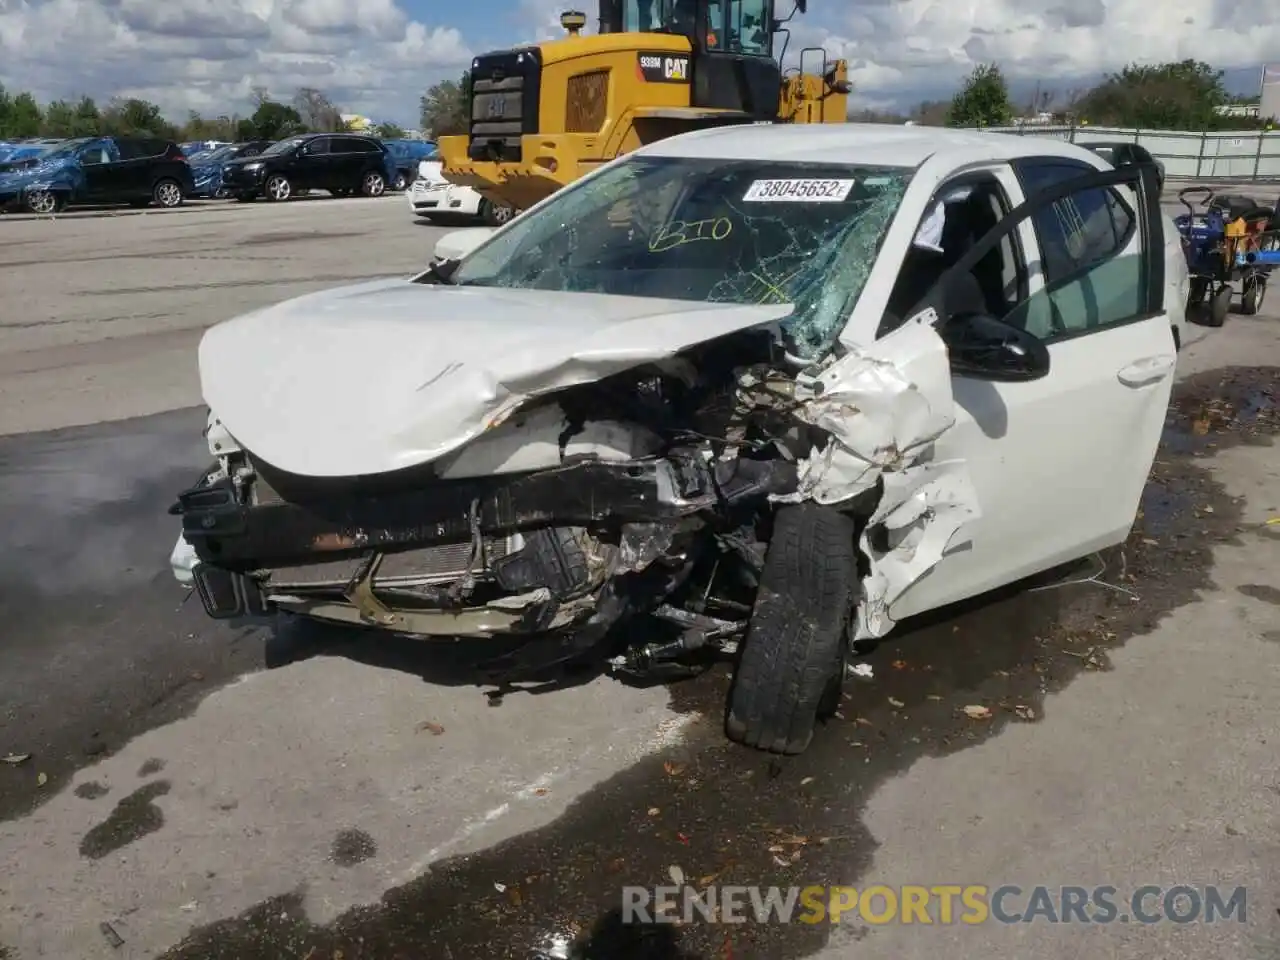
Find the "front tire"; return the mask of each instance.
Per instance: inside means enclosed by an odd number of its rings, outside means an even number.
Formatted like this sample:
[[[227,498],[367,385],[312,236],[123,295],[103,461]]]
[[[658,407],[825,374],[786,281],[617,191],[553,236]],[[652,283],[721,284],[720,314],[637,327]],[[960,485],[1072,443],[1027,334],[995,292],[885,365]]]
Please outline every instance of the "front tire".
[[[44,190],[29,192],[25,199],[25,205],[29,211],[36,214],[45,215],[55,214],[66,208],[67,198],[60,192]]]
[[[735,676],[726,723],[726,735],[733,741],[768,752],[793,755],[802,753],[810,744],[818,718],[835,712],[843,673],[848,623],[853,610],[857,574],[855,523],[850,517],[819,505],[803,504],[783,508],[777,513],[757,596]]]
[[[1258,313],[1264,300],[1266,288],[1266,282],[1261,276],[1254,276],[1246,280],[1242,298],[1242,314],[1253,316]]]
[[[485,224],[494,227],[499,227],[510,221],[515,213],[514,208],[503,205],[496,205],[486,198],[481,200],[479,211],[480,217]]]
[[[283,202],[289,200],[293,194],[293,187],[288,178],[280,174],[274,174],[269,177],[265,184],[265,194],[269,201],[276,202]]]
[[[1209,318],[1208,325],[1212,327],[1223,327],[1230,311],[1232,292],[1230,285],[1224,284],[1222,288],[1213,295],[1209,305]]]

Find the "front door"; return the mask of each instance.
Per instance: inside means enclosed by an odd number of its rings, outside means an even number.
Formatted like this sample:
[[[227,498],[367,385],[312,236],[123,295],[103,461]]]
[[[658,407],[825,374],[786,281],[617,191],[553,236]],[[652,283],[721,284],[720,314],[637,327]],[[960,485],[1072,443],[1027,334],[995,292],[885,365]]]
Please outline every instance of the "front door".
[[[1007,237],[1018,236],[1030,294],[1000,318],[1036,334],[1050,354],[1050,372],[1039,381],[1007,382],[952,376],[957,422],[936,440],[935,460],[964,460],[981,510],[933,569],[904,592],[888,611],[894,620],[967,598],[1123,541],[1130,529],[1157,449],[1171,391],[1176,353],[1164,295],[1163,226],[1154,170],[1143,168],[1081,174],[1085,167],[1050,176],[1034,164],[1024,164],[1017,174],[1031,197],[986,234],[948,272],[927,300],[935,305]],[[946,340],[945,311],[939,328]]]
[[[329,166],[331,162],[331,137],[315,137],[304,145],[295,164],[291,179],[296,189],[311,189],[322,188],[329,178]]]
[[[83,199],[89,202],[107,202],[118,192],[120,183],[120,166],[117,152],[113,143],[105,138],[91,142],[81,149],[78,158],[84,176]]]

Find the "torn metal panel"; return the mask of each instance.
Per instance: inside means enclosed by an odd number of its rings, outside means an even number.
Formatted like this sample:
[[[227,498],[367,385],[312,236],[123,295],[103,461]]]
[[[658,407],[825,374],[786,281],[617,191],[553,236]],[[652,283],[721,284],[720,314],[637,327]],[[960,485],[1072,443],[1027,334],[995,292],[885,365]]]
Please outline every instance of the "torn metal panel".
[[[851,352],[812,375],[801,375],[796,384],[797,416],[827,433],[830,441],[801,463],[797,493],[781,499],[791,503],[806,499],[825,504],[844,503],[882,482],[882,492],[875,511],[863,531],[861,549],[871,564],[858,614],[858,639],[882,636],[892,628],[891,604],[938,563],[959,530],[980,514],[977,496],[963,461],[931,462],[934,441],[956,422],[947,349],[931,322],[931,312],[918,316],[868,349]]]
[[[924,462],[896,472],[884,472],[884,492],[877,508],[865,527],[860,539],[861,549],[870,562],[870,573],[863,580],[863,597],[858,609],[856,639],[878,638],[890,632],[895,622],[889,613],[895,601],[935,567],[966,525],[980,517],[978,498],[963,460]]]
[[[813,500],[825,504],[841,503],[871,488],[882,473],[903,470],[927,452],[933,441],[956,422],[947,348],[930,324],[917,318],[871,346],[835,360],[815,375],[803,373],[797,380],[795,395],[800,404],[795,415],[830,435],[830,442],[802,462],[798,492],[787,501]]]
[[[225,322],[206,331],[198,351],[203,398],[242,447],[282,471],[315,478],[381,474],[430,462],[454,451],[505,420],[528,400],[667,358],[687,348],[744,330],[777,322],[791,313],[792,305],[741,305],[540,290],[443,286],[392,279],[311,294]]]

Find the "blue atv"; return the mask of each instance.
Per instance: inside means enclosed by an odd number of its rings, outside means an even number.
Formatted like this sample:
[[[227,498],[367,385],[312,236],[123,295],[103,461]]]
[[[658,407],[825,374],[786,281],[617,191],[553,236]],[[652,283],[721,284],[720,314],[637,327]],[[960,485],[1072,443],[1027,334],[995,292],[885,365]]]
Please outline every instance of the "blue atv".
[[[1256,314],[1262,304],[1270,271],[1280,258],[1274,233],[1267,231],[1276,217],[1275,209],[1261,206],[1250,198],[1241,196],[1216,196],[1209,187],[1189,187],[1179,192],[1179,199],[1189,211],[1175,218],[1174,222],[1180,234],[1190,276],[1188,308],[1209,302],[1208,326],[1222,327],[1230,311],[1236,283],[1241,287],[1241,312],[1247,315]]]

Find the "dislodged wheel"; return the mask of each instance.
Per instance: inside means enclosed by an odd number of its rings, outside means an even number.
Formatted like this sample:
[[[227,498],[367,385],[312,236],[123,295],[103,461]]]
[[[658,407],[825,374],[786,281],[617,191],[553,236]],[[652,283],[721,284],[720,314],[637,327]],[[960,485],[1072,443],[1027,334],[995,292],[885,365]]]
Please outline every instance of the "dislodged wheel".
[[[1232,287],[1228,284],[1224,284],[1210,299],[1208,326],[1223,327],[1229,314],[1232,296]]]
[[[731,740],[769,752],[799,755],[809,746],[818,717],[832,714],[838,704],[843,675],[848,623],[852,614],[857,575],[854,520],[832,509],[810,503],[781,508],[776,516],[757,595],[730,696],[726,732]]]
[[[286,201],[292,196],[293,190],[292,185],[288,178],[278,173],[269,177],[265,185],[265,192],[269,200],[279,202]]]
[[[54,191],[44,190],[38,190],[27,193],[25,200],[26,206],[32,212],[38,214],[52,214],[61,210],[65,205],[65,198],[60,194]]]
[[[1265,297],[1266,285],[1266,278],[1256,274],[1245,279],[1242,300],[1242,313],[1246,315],[1256,315],[1260,310]]]

